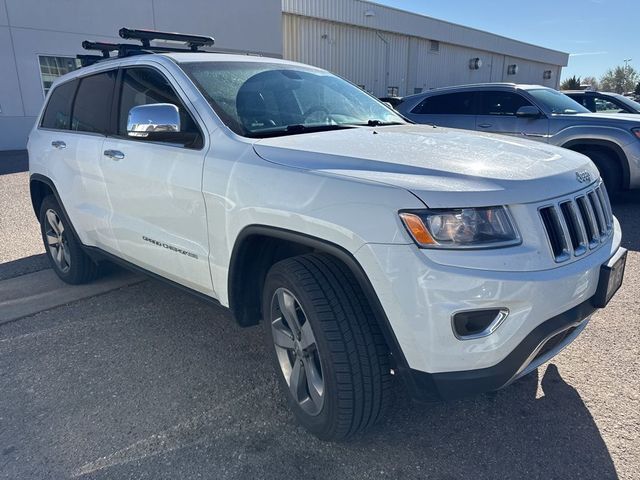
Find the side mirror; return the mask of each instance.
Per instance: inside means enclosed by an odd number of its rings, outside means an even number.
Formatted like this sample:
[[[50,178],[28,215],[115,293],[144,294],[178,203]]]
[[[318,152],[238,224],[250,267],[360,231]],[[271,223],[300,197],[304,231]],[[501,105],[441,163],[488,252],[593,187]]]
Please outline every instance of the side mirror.
[[[515,114],[516,117],[521,118],[526,118],[533,119],[541,117],[542,113],[537,107],[533,106],[523,106],[519,108]]]
[[[128,115],[127,128],[127,135],[131,137],[138,137],[161,140],[168,134],[175,134],[180,132],[180,116],[178,107],[172,104],[163,103],[142,105],[131,108]]]

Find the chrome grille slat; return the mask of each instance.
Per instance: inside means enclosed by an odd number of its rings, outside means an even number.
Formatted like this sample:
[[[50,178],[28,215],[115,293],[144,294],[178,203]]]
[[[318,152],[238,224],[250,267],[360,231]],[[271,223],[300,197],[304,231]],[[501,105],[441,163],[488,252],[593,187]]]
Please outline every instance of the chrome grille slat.
[[[586,196],[582,195],[576,199],[581,211],[581,215],[585,224],[589,231],[588,235],[590,248],[595,248],[599,243],[600,236],[594,212],[592,207]]]
[[[608,198],[604,190],[604,185],[596,189],[596,193],[599,199],[604,213],[607,230],[611,229],[613,225],[613,216]]]
[[[571,198],[562,198],[551,204],[544,205],[538,209],[555,262],[563,262],[584,255],[591,249],[595,249],[609,238],[613,230],[613,215],[607,194],[603,184],[591,188]]]
[[[583,255],[587,249],[587,240],[586,233],[578,215],[576,202],[572,201],[565,201],[560,203],[560,207],[571,243],[574,255],[577,256]]]
[[[594,190],[586,194],[595,212],[599,230],[600,236],[604,236],[606,233],[606,223],[603,210],[601,206],[597,195]]]

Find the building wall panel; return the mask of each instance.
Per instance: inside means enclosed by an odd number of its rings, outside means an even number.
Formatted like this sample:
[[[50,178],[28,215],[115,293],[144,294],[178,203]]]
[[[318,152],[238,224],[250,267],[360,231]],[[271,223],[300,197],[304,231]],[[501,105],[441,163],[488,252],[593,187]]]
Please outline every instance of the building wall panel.
[[[0,117],[15,116],[24,115],[19,80],[17,73],[13,48],[11,33],[8,27],[0,26],[0,65],[3,65],[3,72],[1,73],[0,90]],[[4,132],[0,131],[0,134],[4,136]]]
[[[359,0],[282,0],[282,12],[349,24],[379,30],[438,40],[445,43],[454,44],[524,58],[535,60],[540,62],[566,66],[568,61],[568,54],[545,48],[437,19],[376,4],[371,2]]]
[[[559,66],[508,56],[485,50],[440,42],[438,53],[431,51],[431,40],[298,15],[283,14],[284,58],[314,65],[331,71],[365,87],[369,91],[379,96],[388,95],[388,87],[398,87],[401,96],[424,90],[446,86],[474,83],[499,82],[534,83],[557,87]],[[470,69],[469,64],[473,58],[479,58],[483,65],[478,69]],[[518,64],[518,74],[507,76],[507,67],[512,64]],[[547,80],[543,78],[543,70],[553,70],[552,78]]]

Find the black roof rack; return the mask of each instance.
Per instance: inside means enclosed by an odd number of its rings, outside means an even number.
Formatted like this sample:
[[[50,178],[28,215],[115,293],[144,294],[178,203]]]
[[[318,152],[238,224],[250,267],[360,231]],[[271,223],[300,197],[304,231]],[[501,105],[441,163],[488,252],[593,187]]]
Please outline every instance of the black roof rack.
[[[82,47],[87,50],[99,51],[103,55],[76,55],[81,62],[81,66],[87,66],[100,61],[112,58],[119,58],[134,55],[152,53],[175,52],[198,52],[201,47],[213,46],[214,42],[214,38],[205,36],[148,30],[121,28],[118,34],[124,39],[139,40],[141,44],[125,43],[117,43],[82,41]],[[158,40],[174,42],[178,42],[186,44],[187,48],[168,46],[151,45],[150,41]],[[112,57],[112,52],[117,52],[117,57]]]
[[[124,39],[130,39],[141,40],[143,47],[150,47],[150,41],[155,40],[161,40],[183,42],[187,44],[191,51],[197,51],[199,47],[208,46],[212,46],[215,40],[211,37],[197,35],[147,30],[120,28],[119,33],[120,37]]]

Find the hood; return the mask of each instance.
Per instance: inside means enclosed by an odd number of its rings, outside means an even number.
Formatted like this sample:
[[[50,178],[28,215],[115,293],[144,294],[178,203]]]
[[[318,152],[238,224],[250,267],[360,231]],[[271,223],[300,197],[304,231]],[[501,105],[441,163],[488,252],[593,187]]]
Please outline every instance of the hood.
[[[609,114],[597,113],[579,113],[575,114],[555,114],[554,117],[560,117],[571,120],[580,119],[581,123],[595,124],[616,125],[626,128],[640,127],[640,115],[629,113],[613,113]]]
[[[419,125],[402,125],[374,128],[364,127],[342,130],[277,137],[259,140],[254,145],[255,152],[265,160],[282,165],[392,185],[411,191],[430,207],[465,207],[535,202],[576,191],[587,186],[577,180],[576,172],[587,170],[594,181],[599,177],[598,171],[587,157],[572,151],[531,141],[469,131]]]

